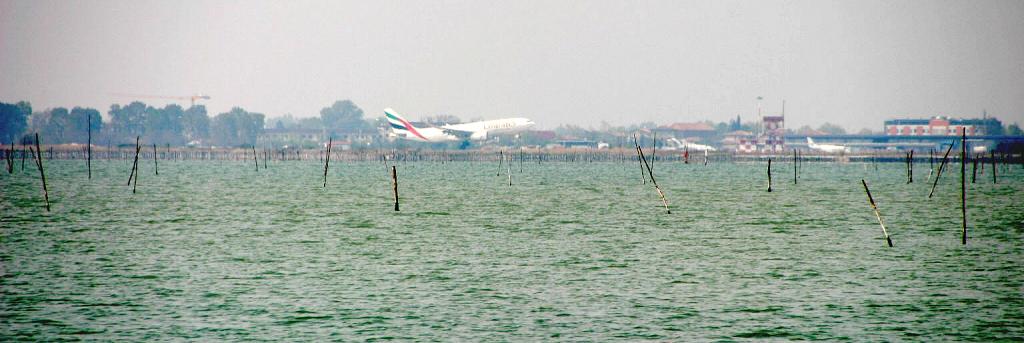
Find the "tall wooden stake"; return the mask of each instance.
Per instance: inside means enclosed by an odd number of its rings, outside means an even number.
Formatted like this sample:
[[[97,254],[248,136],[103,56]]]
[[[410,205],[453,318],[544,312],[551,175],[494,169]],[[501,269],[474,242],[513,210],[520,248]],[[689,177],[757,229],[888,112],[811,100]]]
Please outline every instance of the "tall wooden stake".
[[[40,146],[40,141],[38,133],[35,133],[36,157],[37,166],[40,172],[46,207],[47,212],[51,211],[50,210],[50,205],[48,199],[48,192],[45,175],[43,164],[42,156]]]
[[[504,162],[504,158],[503,151],[499,151],[499,165],[497,171],[496,176],[500,176],[501,166],[502,168],[502,163]]]
[[[87,115],[87,129],[88,133],[87,150],[87,160],[88,178],[91,179],[91,150],[92,152],[91,145],[91,115]],[[12,146],[13,148],[13,143]]]
[[[944,155],[944,156],[941,162],[935,178],[930,192],[928,198],[932,198],[937,183],[948,160],[948,156],[953,146],[952,142]]]
[[[995,154],[993,150],[991,153],[991,171],[993,178],[993,184],[997,183],[997,167],[996,163]]]
[[[798,184],[797,183],[797,152],[795,148],[793,150],[793,177],[794,185]]]
[[[966,129],[962,129],[961,152],[961,174],[960,172],[961,193],[962,226],[962,244],[966,245],[967,239],[967,225],[966,202],[966,179],[965,175],[967,155],[966,140]]]
[[[913,183],[913,155],[914,151],[912,150],[909,152],[907,164],[908,172],[908,184]]]
[[[398,188],[397,171],[395,166],[391,166],[391,174],[393,183],[394,205],[394,211],[399,211],[399,197]]]
[[[158,170],[158,166],[157,149],[155,143],[152,145],[153,149],[153,158],[155,170],[155,175],[159,175]]]
[[[255,145],[254,144],[252,145],[253,157],[256,171],[258,172],[259,170],[258,157],[257,153],[255,149]]]
[[[878,209],[874,201],[866,182],[862,178],[862,183],[863,185],[869,200],[869,202],[873,209],[877,219],[882,229],[884,237],[885,237],[889,247],[893,247],[894,246],[887,232],[887,231]]]
[[[772,188],[771,167],[772,160],[770,157],[768,160],[767,170],[766,168],[768,184],[767,187],[767,192],[772,192]]]
[[[978,162],[978,158],[976,157],[972,159],[972,179],[971,183],[974,184],[976,181]]]

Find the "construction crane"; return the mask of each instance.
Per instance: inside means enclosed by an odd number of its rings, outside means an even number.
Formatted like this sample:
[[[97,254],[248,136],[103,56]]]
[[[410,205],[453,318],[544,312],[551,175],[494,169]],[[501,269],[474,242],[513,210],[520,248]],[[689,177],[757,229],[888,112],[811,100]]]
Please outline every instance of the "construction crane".
[[[199,94],[188,96],[169,96],[151,95],[137,94],[115,93],[111,93],[111,95],[122,97],[139,98],[160,99],[183,100],[190,100],[190,106],[194,107],[196,100],[208,100],[212,98],[209,95]]]

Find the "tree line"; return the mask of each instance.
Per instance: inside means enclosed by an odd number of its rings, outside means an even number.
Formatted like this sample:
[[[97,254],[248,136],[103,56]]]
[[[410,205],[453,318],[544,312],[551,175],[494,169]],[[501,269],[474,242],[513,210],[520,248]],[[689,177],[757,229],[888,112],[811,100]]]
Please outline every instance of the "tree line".
[[[33,137],[30,133],[38,132],[42,141],[46,144],[86,143],[91,128],[93,143],[103,145],[133,144],[137,136],[146,144],[171,145],[176,146],[195,145],[231,147],[253,145],[264,131],[266,117],[263,113],[251,112],[239,107],[234,107],[229,111],[210,117],[204,105],[196,105],[186,108],[176,104],[169,104],[161,108],[148,105],[137,100],[126,105],[111,104],[105,119],[97,109],[81,107],[68,108],[58,107],[34,112],[30,103],[23,101],[14,104],[0,102],[0,138],[3,144],[32,142]],[[321,116],[312,127],[331,133],[347,131],[373,129],[373,124],[363,119],[363,111],[351,101],[343,100],[321,110]]]

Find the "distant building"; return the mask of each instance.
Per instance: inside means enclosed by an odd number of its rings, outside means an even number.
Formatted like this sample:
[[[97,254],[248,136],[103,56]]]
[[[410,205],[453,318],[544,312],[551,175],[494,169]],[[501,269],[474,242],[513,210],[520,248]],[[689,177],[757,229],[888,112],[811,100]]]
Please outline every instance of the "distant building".
[[[560,140],[556,142],[564,148],[581,148],[594,149],[598,148],[598,142],[590,140]]]
[[[764,130],[759,138],[759,144],[763,152],[785,152],[784,135],[785,135],[784,120],[784,116],[763,116],[763,126]]]
[[[886,136],[959,136],[962,129],[966,129],[966,135],[970,136],[991,135],[997,135],[1002,134],[1002,124],[997,118],[967,119],[953,119],[946,117],[935,117],[928,119],[893,119],[884,121],[884,128]]]
[[[722,146],[723,150],[744,153],[752,153],[757,151],[757,140],[753,133],[746,131],[737,130],[732,132],[727,133],[722,141]]]
[[[714,136],[716,132],[713,126],[706,123],[700,122],[694,123],[675,123],[668,125],[657,127],[653,131],[660,133],[672,138],[694,140],[693,138],[708,138]]]

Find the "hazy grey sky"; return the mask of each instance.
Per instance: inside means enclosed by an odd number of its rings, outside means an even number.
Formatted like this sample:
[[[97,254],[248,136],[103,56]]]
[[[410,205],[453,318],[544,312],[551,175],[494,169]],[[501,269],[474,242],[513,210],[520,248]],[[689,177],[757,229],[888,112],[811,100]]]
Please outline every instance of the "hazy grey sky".
[[[547,129],[566,123],[598,127],[603,120],[615,125],[649,120],[661,123],[704,120],[724,121],[739,114],[747,121],[756,118],[756,96],[763,96],[767,111],[778,112],[785,98],[788,127],[835,122],[852,129],[880,129],[883,119],[906,116],[980,116],[982,109],[1006,122],[1024,122],[1024,1],[358,1],[0,1],[0,101],[30,100],[36,108],[83,105],[106,111],[111,104],[132,101],[110,93],[169,95],[210,94],[210,115],[238,106],[269,115],[313,116],[337,99],[351,99],[373,117],[389,106],[412,118],[443,113],[467,118],[530,117]],[[167,100],[145,99],[148,104],[162,106]]]

